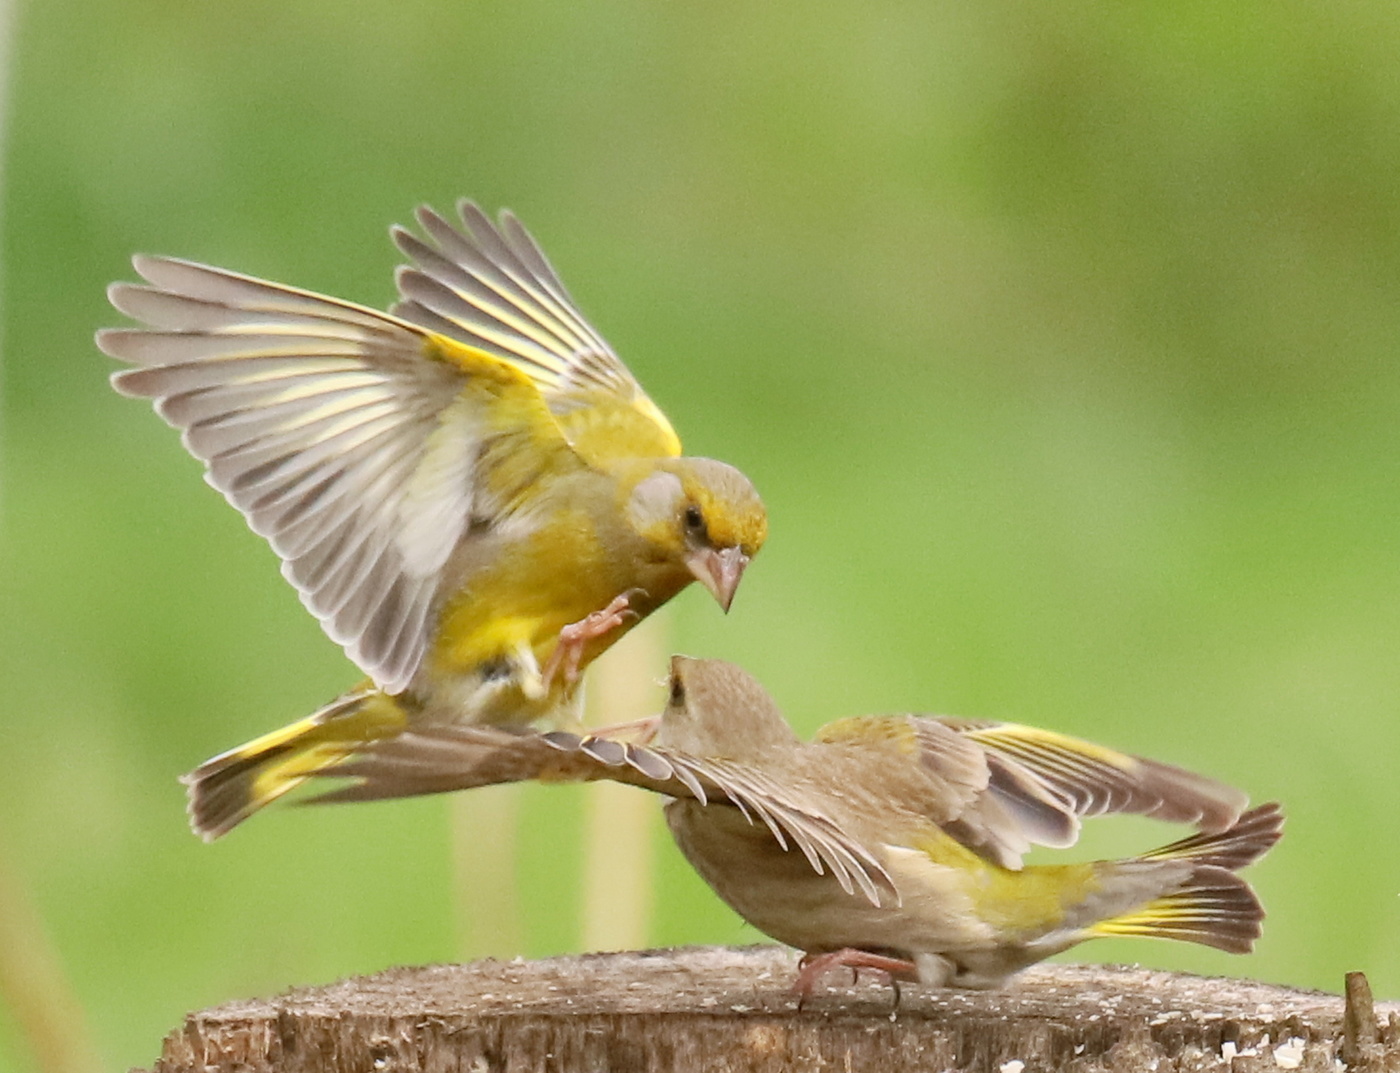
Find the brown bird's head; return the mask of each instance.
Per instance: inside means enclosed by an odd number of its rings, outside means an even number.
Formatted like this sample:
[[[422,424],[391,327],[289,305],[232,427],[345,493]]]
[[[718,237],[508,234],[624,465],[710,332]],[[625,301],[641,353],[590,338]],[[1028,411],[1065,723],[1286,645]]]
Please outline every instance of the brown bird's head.
[[[633,526],[668,558],[681,563],[707,589],[727,612],[746,567],[764,543],[767,533],[766,510],[751,482],[740,471],[724,463],[704,458],[677,458],[663,460],[634,486],[626,507]]]
[[[671,662],[668,703],[657,737],[657,744],[696,756],[717,757],[739,760],[757,760],[776,749],[790,748],[800,742],[768,693],[752,676],[733,664],[718,660],[703,660],[675,654]]]

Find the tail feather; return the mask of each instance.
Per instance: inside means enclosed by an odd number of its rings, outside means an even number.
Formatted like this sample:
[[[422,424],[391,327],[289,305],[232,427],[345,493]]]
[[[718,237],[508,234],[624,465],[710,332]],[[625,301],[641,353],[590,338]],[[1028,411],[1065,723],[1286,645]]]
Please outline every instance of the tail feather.
[[[1243,813],[1227,830],[1214,834],[1196,834],[1141,856],[1145,860],[1188,860],[1236,871],[1258,860],[1278,841],[1282,834],[1283,815],[1279,804],[1272,801]]]
[[[1156,899],[1131,912],[1094,924],[1088,930],[1096,936],[1142,936],[1190,941],[1232,953],[1248,953],[1261,933],[1265,912],[1249,884],[1226,869],[1204,864],[1196,869],[1185,887]]]
[[[258,810],[297,787],[316,772],[342,761],[363,744],[400,732],[406,724],[405,714],[393,698],[368,687],[347,693],[308,717],[212,758],[181,778],[187,788],[188,812],[192,829],[206,841],[217,839]]]
[[[1265,912],[1250,884],[1233,873],[1258,859],[1281,838],[1283,815],[1277,803],[1268,803],[1243,814],[1229,830],[1213,835],[1197,834],[1141,856],[1136,862],[1189,862],[1195,866],[1179,887],[1127,912],[1088,926],[1089,934],[1101,936],[1126,935],[1176,939],[1193,942],[1232,953],[1248,953],[1260,935]]]

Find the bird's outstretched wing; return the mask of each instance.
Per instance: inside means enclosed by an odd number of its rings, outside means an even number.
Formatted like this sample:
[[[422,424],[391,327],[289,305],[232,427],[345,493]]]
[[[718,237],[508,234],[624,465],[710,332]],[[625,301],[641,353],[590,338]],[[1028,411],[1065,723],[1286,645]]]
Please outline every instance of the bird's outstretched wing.
[[[503,212],[497,225],[470,200],[459,202],[460,228],[425,206],[416,215],[429,243],[403,228],[393,228],[394,241],[416,265],[399,269],[397,280],[402,299],[392,310],[399,316],[514,364],[536,384],[572,447],[592,465],[623,457],[679,456],[682,446],[672,426],[601,336],[582,315],[538,245],[512,213]]]
[[[972,849],[1006,868],[1020,869],[1023,856],[1032,845],[1064,848],[1077,841],[1081,818],[1113,812],[1141,814],[1173,822],[1192,823],[1209,832],[1229,828],[1247,803],[1247,796],[1233,788],[1179,768],[1122,753],[1075,738],[1020,725],[943,717],[903,715],[851,717],[826,725],[817,732],[817,742],[893,751],[905,762],[916,763],[927,779],[927,790],[921,799],[910,795],[915,809]]]
[[[1077,818],[1114,813],[1138,814],[1170,822],[1193,824],[1209,834],[1226,830],[1236,822],[1248,804],[1248,795],[1233,787],[1175,766],[1128,754],[1070,736],[1018,724],[940,717],[936,721],[1028,772],[1046,788],[1064,799]]]
[[[149,327],[99,331],[96,342],[104,352],[135,367],[113,374],[113,385],[124,394],[148,398],[207,469],[206,477],[268,541],[283,560],[283,572],[327,632],[382,689],[393,694],[407,687],[428,646],[430,611],[443,567],[468,528],[518,519],[523,533],[543,483],[582,466],[532,380],[515,364],[395,316],[313,293],[182,260],[138,255],[133,264],[150,285],[114,284],[108,292],[115,307]]]
[[[313,799],[322,802],[360,801],[438,793],[515,781],[572,782],[605,779],[638,786],[670,797],[694,799],[704,805],[727,805],[737,808],[753,823],[763,823],[782,848],[797,847],[818,873],[829,872],[849,894],[858,888],[875,906],[897,899],[891,879],[871,853],[847,835],[829,818],[794,801],[781,784],[754,766],[611,739],[559,731],[544,734],[498,727],[436,724],[416,727],[393,738],[368,745],[349,760],[316,774],[351,779],[350,783]]]

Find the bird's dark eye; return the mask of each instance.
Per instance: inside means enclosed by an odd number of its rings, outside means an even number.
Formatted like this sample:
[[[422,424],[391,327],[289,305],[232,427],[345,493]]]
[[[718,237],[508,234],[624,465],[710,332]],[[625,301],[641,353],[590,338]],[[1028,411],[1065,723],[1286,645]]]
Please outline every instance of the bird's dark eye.
[[[703,516],[699,507],[693,504],[687,507],[684,517],[687,528],[691,530],[698,530],[703,528],[704,522]]]

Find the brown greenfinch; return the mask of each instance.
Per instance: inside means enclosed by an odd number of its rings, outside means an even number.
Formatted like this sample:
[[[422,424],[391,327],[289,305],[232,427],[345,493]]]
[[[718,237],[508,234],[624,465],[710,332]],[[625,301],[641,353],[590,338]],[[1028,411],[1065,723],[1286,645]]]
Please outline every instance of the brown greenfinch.
[[[1282,812],[1272,803],[1245,813],[1246,795],[1200,775],[1051,732],[1011,724],[913,715],[843,719],[828,725],[809,743],[800,742],[760,684],[732,664],[673,658],[670,702],[647,744],[565,733],[508,733],[498,729],[424,726],[370,748],[327,773],[353,779],[322,799],[359,800],[436,792],[525,779],[556,781],[616,780],[667,794],[666,820],[683,854],[723,900],[751,925],[806,954],[796,989],[806,994],[821,973],[835,965],[870,967],[935,986],[992,987],[1032,963],[1099,935],[1140,935],[1187,940],[1231,952],[1247,952],[1259,934],[1263,911],[1250,886],[1234,872],[1262,856],[1281,836]],[[1134,858],[1028,866],[1021,859],[1032,844],[1063,848],[1075,842],[1082,817],[1130,812],[1198,826],[1199,833]]]
[[[462,202],[460,227],[424,207],[417,215],[428,242],[396,227],[392,238],[413,263],[397,270],[400,300],[389,313],[188,261],[138,255],[133,264],[150,285],[114,284],[110,301],[145,327],[99,331],[99,348],[132,366],[111,378],[119,393],[148,398],[206,468],[206,478],[272,546],[304,604],[368,678],[309,717],[211,759],[186,776],[193,829],[211,839],[356,748],[423,722],[570,724],[583,668],[630,628],[697,578],[727,611],[746,566],[766,540],[766,510],[748,478],[724,462],[680,456],[680,442],[666,418],[580,312],[535,242],[509,212],[494,223],[473,204]]]

